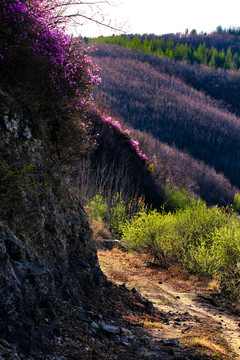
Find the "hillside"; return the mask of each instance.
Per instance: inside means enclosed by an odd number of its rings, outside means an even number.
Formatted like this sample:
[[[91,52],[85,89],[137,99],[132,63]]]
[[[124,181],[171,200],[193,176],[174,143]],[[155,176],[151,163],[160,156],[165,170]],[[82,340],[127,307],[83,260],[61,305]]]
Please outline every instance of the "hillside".
[[[223,30],[220,25],[215,32],[208,34],[198,34],[194,29],[189,33],[187,28],[185,34],[166,34],[159,36],[153,34],[137,35],[114,35],[107,37],[100,36],[93,41],[100,43],[114,44],[127,47],[133,49],[141,50],[141,51],[170,58],[179,61],[187,61],[192,64],[195,63],[207,65],[212,68],[219,68],[235,70],[239,69],[240,63],[239,57],[240,47],[240,29],[233,29]]]
[[[96,94],[96,99],[103,100],[112,112],[119,115],[134,128],[151,134],[160,141],[169,145],[174,144],[176,148],[182,152],[188,152],[194,159],[202,161],[218,173],[222,173],[233,185],[239,186],[239,127],[240,122],[237,115],[236,103],[233,97],[228,102],[229,93],[228,89],[233,85],[234,80],[239,87],[238,73],[210,69],[195,65],[190,65],[179,62],[174,62],[165,58],[150,55],[111,45],[98,44],[98,51],[95,57],[97,63],[102,69],[102,82]],[[239,92],[235,90],[235,99],[239,98]],[[234,113],[233,106],[235,106],[236,114]]]
[[[148,325],[173,318],[168,310],[161,310],[134,288],[127,288],[125,284],[114,284],[103,272],[98,259],[97,247],[105,243],[120,243],[111,236],[120,237],[127,243],[121,246],[131,259],[132,255],[125,246],[132,241],[164,261],[165,268],[175,261],[184,273],[196,272],[196,276],[213,279],[217,282],[223,307],[239,313],[240,288],[238,278],[239,273],[240,233],[239,228],[240,194],[234,208],[207,207],[206,203],[191,194],[204,195],[209,203],[226,204],[232,202],[236,190],[229,180],[201,161],[197,160],[175,148],[133,128],[127,130],[125,121],[107,112],[102,114],[100,102],[93,102],[93,90],[101,81],[99,68],[91,56],[93,50],[64,32],[61,8],[65,3],[40,0],[6,0],[0,8],[0,274],[0,359],[19,360],[136,360],[140,358],[174,360],[181,358],[191,360],[214,360],[218,357],[219,342],[224,341],[222,359],[228,354],[237,358],[224,338],[226,333],[219,335],[215,352],[203,351],[200,355],[197,348],[187,345],[183,349],[177,339],[170,338],[172,333],[165,332],[164,337],[148,330]],[[182,128],[182,137],[185,130],[182,119],[187,106],[181,99],[191,99],[194,116],[199,111],[198,126],[193,116],[187,121],[195,124],[195,133],[199,133],[199,154],[205,153],[208,140],[211,152],[217,136],[221,140],[217,150],[222,153],[217,162],[215,153],[210,159],[226,172],[231,180],[229,167],[238,165],[237,144],[232,150],[232,161],[228,167],[225,153],[231,144],[238,140],[238,133],[231,135],[237,130],[238,118],[217,101],[185,84],[176,77],[164,74],[159,77],[154,69],[155,84],[163,83],[165,94],[174,94],[169,106],[177,115],[176,104],[179,103],[179,115],[175,116],[175,125],[169,127],[173,135]],[[152,65],[138,60],[137,66],[142,72],[142,77],[149,82],[148,92],[131,103],[138,109],[140,102],[149,101],[149,110],[138,110],[139,116],[145,111],[145,118],[149,120],[152,110],[152,82]],[[130,68],[128,87],[135,91],[140,82],[134,80],[136,60],[124,55],[127,53],[117,48],[110,61],[119,61]],[[122,94],[115,92],[112,80],[108,85],[109,91],[113,91],[113,99],[121,99],[123,108],[129,106],[124,88],[118,87]],[[207,114],[215,114],[214,123],[208,139],[203,139],[209,126]],[[222,136],[224,132],[229,138],[224,149]],[[111,77],[109,56],[104,57]],[[199,322],[199,318],[190,315],[188,321]],[[213,335],[222,329],[214,323]],[[160,266],[147,254],[152,266]],[[174,186],[187,188],[179,191],[169,189]],[[156,112],[165,110],[165,105],[159,108],[156,101]],[[118,78],[124,75],[124,69],[120,67]],[[194,170],[187,172],[181,169],[187,166]],[[142,325],[133,319],[146,319]],[[150,158],[162,157],[152,164]],[[197,180],[206,171],[206,179]],[[158,134],[164,126],[159,121]],[[203,256],[207,259],[205,268],[202,260]],[[214,278],[217,270],[221,278]],[[194,132],[189,131],[189,139]]]

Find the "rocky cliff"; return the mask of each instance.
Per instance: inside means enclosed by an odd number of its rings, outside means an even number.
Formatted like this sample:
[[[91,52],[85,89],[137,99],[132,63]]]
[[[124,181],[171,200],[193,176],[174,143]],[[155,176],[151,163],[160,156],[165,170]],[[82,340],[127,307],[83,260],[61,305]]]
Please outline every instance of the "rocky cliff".
[[[61,310],[58,303],[69,302],[73,305],[87,304],[92,291],[96,292],[97,285],[106,280],[100,270],[94,245],[91,239],[91,233],[85,213],[76,193],[71,193],[74,187],[70,186],[68,177],[58,174],[58,179],[52,169],[56,167],[57,159],[48,161],[41,155],[45,153],[41,140],[33,138],[31,124],[31,118],[25,118],[19,109],[5,104],[2,96],[1,107],[1,132],[0,137],[1,159],[0,165],[1,179],[0,195],[1,199],[0,211],[1,215],[0,233],[0,333],[4,341],[0,340],[0,353],[3,358],[7,358],[7,354],[11,354],[15,360],[18,353],[36,355],[43,344],[45,348],[48,341],[55,333],[57,328],[56,321]]]

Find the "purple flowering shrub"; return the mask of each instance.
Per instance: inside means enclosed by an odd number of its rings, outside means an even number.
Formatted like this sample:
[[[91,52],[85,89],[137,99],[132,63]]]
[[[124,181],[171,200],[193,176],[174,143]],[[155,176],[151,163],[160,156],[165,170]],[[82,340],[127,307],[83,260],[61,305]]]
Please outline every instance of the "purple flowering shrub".
[[[134,150],[137,154],[139,158],[145,162],[148,161],[148,157],[140,150],[138,141],[134,140],[130,137],[130,130],[126,129],[127,130],[123,130],[121,124],[119,123],[120,122],[113,119],[113,118],[109,116],[107,117],[96,109],[95,108],[95,112],[101,117],[102,122],[108,124],[109,127],[114,129],[119,132],[126,137],[129,142],[130,148]]]
[[[1,82],[7,86],[14,86],[26,101],[32,99],[33,94],[40,96],[49,103],[48,110],[52,108],[56,109],[61,105],[70,112],[77,110],[84,116],[92,97],[92,87],[100,82],[99,71],[98,67],[93,64],[89,54],[92,50],[92,48],[82,49],[79,44],[65,34],[64,30],[57,27],[54,12],[49,9],[49,1],[43,0],[7,0],[2,3],[0,9],[0,76]]]

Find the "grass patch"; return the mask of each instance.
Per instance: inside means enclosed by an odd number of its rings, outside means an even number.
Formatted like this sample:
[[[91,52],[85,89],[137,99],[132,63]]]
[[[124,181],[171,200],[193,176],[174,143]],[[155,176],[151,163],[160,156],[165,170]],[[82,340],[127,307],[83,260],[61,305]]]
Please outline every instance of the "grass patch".
[[[200,326],[196,327],[187,333],[181,338],[181,342],[190,350],[196,355],[206,356],[211,359],[217,359],[228,360],[233,359],[231,349],[218,328],[216,324],[203,324]]]
[[[146,319],[145,321],[144,319],[144,326],[147,327],[151,327],[160,329],[164,327],[164,324],[160,323],[162,322],[157,322]]]

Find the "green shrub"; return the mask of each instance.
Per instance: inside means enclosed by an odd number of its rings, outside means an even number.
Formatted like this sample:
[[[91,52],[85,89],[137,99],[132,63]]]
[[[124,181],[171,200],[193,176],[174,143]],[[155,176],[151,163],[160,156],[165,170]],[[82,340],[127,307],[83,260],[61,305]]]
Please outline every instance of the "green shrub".
[[[23,195],[34,195],[39,196],[43,188],[44,189],[50,189],[53,185],[47,182],[41,181],[39,171],[36,165],[29,163],[23,166],[21,166],[15,162],[12,163],[4,161],[0,161],[0,175],[1,179],[0,188],[0,214],[4,215],[10,210],[15,208],[15,207],[20,201]]]
[[[240,216],[240,194],[238,193],[237,192],[234,196],[234,201],[233,205],[235,212],[237,212]]]
[[[109,209],[108,214],[107,223],[108,221],[108,226],[110,230],[114,235],[119,237],[121,234],[121,228],[123,225],[127,220],[128,216],[127,205],[124,201],[121,196],[121,194],[117,193],[113,198],[111,206]]]
[[[122,228],[125,223],[131,216],[134,208],[139,209],[142,205],[140,200],[133,199],[127,203],[123,198],[120,193],[116,193],[116,194],[107,199],[102,196],[98,194],[93,197],[87,201],[86,209],[89,215],[90,222],[97,221],[100,216],[103,223],[111,232],[114,236],[119,237],[122,235]]]
[[[163,186],[163,189],[166,200],[164,206],[165,210],[168,211],[174,211],[174,212],[179,210],[182,209],[182,210],[188,207],[193,205],[196,201],[193,196],[188,193],[186,189],[183,188],[178,190],[179,189],[171,189],[167,186]]]
[[[207,208],[206,204],[202,201],[196,201],[188,207],[175,213],[159,213],[156,211],[142,211],[129,221],[125,225],[122,229],[123,233],[122,239],[128,244],[131,249],[150,253],[158,259],[163,258],[166,264],[173,259],[192,272],[206,277],[219,279],[223,291],[235,299],[240,299],[240,220],[230,210],[217,207]]]
[[[204,238],[207,244],[211,242],[211,236],[215,229],[220,227],[228,222],[228,215],[225,211],[217,207],[209,209],[203,201],[195,201],[192,205],[184,210],[180,210],[175,214],[170,212],[161,214],[156,211],[152,211],[148,213],[145,210],[140,213],[123,228],[123,239],[135,247],[148,248],[152,246],[155,248],[159,247],[165,251],[166,255],[170,254],[175,256],[183,262],[187,262],[189,250],[190,248],[199,246]],[[154,246],[150,244],[154,242]]]
[[[213,237],[212,253],[215,257],[215,267],[214,271],[220,278],[221,282],[221,286],[231,297],[240,300],[240,225],[239,220],[233,219],[230,225],[217,230]]]
[[[139,214],[136,215],[133,219],[126,223],[122,229],[123,233],[122,240],[126,242],[131,249],[138,251],[148,252],[152,255],[157,259],[163,261],[166,266],[167,261],[167,257],[173,255],[172,247],[173,231],[175,219],[174,215],[170,213],[166,214],[162,214],[157,212],[156,210],[148,212],[146,210],[142,210]]]
[[[103,197],[98,194],[92,198],[88,200],[87,201],[86,208],[89,218],[91,224],[93,221],[97,221],[99,217],[103,220],[106,219],[106,216],[108,208],[106,201],[103,198]]]
[[[197,247],[201,245],[204,238],[204,242],[208,246],[210,246],[212,241],[211,237],[214,232],[216,228],[219,228],[224,225],[228,222],[229,216],[225,210],[217,207],[208,208],[204,202],[199,200],[192,206],[180,211],[176,213],[175,230],[174,228],[175,238],[175,242],[184,252],[186,259],[180,257],[182,261],[189,261],[188,257],[189,249],[193,247]]]

